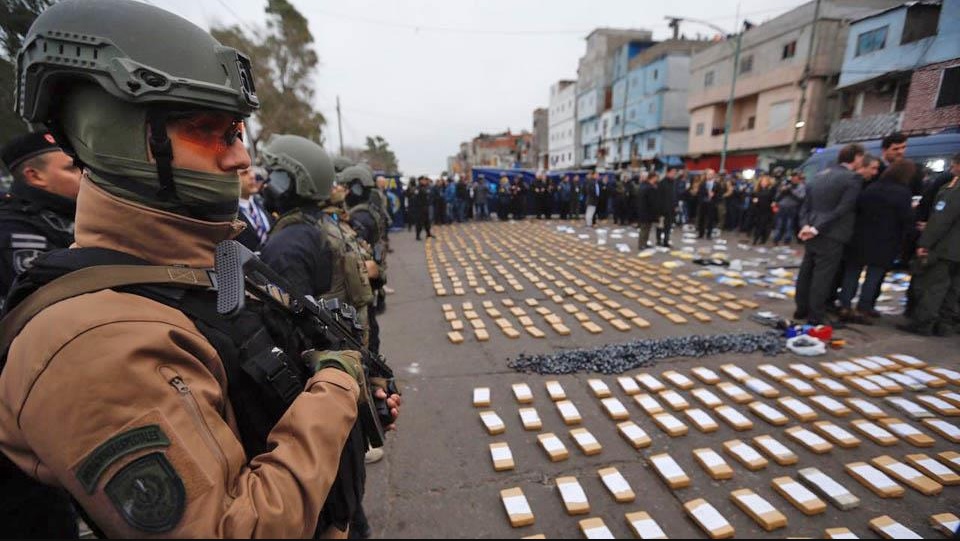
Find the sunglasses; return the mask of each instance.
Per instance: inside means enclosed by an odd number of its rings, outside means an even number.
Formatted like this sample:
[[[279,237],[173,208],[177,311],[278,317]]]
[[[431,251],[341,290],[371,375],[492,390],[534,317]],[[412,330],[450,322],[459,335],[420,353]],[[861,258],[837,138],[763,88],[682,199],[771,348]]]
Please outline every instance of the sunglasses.
[[[207,151],[219,154],[226,152],[238,140],[243,141],[245,127],[243,119],[229,113],[212,111],[194,111],[196,112],[173,113],[168,115],[168,127],[174,128],[170,131],[171,137]]]

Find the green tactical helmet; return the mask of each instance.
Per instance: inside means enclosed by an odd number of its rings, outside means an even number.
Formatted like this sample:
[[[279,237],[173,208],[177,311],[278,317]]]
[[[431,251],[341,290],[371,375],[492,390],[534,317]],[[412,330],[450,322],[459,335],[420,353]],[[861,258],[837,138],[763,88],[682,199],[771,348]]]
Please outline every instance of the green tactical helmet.
[[[128,0],[63,0],[41,13],[29,30],[17,58],[16,106],[20,115],[29,123],[43,123],[51,121],[52,106],[59,96],[58,88],[83,80],[92,82],[119,100],[141,105],[161,103],[222,110],[246,116],[259,107],[248,57],[232,48],[221,45],[209,33],[183,18],[154,6]],[[154,36],[164,36],[161,44]]]
[[[332,156],[332,159],[335,171],[339,174],[340,173],[347,168],[354,165],[354,162],[350,159],[344,156],[340,155]]]
[[[329,199],[333,182],[336,175],[333,162],[324,149],[314,142],[300,136],[273,134],[260,154],[263,166],[269,170],[269,182],[275,192],[286,192],[292,186],[295,194],[301,198],[317,201],[323,201]],[[285,179],[283,173],[287,174]]]
[[[375,186],[372,171],[366,164],[359,164],[348,167],[341,172],[339,176],[339,182],[348,185],[354,181],[359,180],[362,186],[371,188]]]

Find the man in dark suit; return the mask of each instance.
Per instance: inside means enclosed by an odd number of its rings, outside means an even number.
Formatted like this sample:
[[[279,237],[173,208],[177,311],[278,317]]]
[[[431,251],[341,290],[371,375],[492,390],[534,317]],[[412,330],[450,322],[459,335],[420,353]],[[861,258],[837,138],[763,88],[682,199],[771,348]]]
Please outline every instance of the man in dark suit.
[[[707,168],[704,181],[701,185],[697,193],[698,207],[698,238],[705,238],[709,240],[712,236],[712,232],[716,225],[718,217],[718,206],[723,193],[722,182],[718,179],[715,171]]]
[[[845,246],[851,239],[854,229],[856,203],[863,183],[855,173],[862,161],[865,151],[861,145],[851,144],[842,148],[838,157],[838,163],[820,172],[809,182],[799,216],[802,227],[798,238],[806,242],[804,255],[797,281],[795,319],[806,319],[812,324],[822,324],[826,322],[826,304],[834,284],[834,278],[841,263]]]
[[[600,179],[598,173],[592,173],[586,183],[585,192],[586,211],[585,215],[586,219],[586,224],[591,227],[595,225],[596,214],[600,199],[601,191]]]
[[[668,166],[665,175],[659,182],[658,187],[659,208],[661,215],[660,224],[656,229],[656,245],[671,248],[670,239],[672,226],[676,216],[676,211],[678,204],[677,176],[678,168],[674,166]]]
[[[252,251],[258,251],[265,241],[272,226],[272,218],[264,209],[256,195],[262,187],[262,183],[257,177],[256,171],[252,167],[239,171],[241,192],[240,197],[238,218],[243,221],[247,226],[235,240],[239,242]]]

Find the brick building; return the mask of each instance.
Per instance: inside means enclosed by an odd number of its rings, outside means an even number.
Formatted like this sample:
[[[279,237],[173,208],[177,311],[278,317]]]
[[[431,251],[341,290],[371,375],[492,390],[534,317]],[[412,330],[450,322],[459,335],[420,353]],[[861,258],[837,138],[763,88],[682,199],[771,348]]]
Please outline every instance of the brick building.
[[[925,134],[960,125],[960,41],[957,37],[957,23],[960,18],[960,0],[909,2],[871,13],[851,23],[837,89],[840,100],[839,118],[834,119],[830,132],[829,143],[877,139],[898,130],[913,134]]]
[[[928,65],[915,71],[911,79],[910,91],[904,111],[902,130],[909,133],[927,133],[960,126],[960,57],[952,60]]]

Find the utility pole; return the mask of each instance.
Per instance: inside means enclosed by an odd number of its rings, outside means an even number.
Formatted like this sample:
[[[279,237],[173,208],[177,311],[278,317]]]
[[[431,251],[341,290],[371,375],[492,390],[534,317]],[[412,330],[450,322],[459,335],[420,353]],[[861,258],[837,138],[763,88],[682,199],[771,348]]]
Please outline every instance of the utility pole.
[[[724,171],[726,167],[726,163],[728,144],[728,138],[731,127],[732,121],[736,81],[739,67],[739,63],[743,31],[741,31],[737,34],[733,65],[733,71],[725,118],[724,127],[720,166],[719,167],[720,171]]]
[[[820,0],[816,0],[814,14],[811,29],[805,66],[801,83],[801,94],[798,106],[797,111],[792,140],[789,151],[790,158],[793,159],[797,148],[799,131],[805,124],[802,117],[806,99],[807,89],[809,82],[811,70],[811,62],[815,45],[816,24],[818,20],[821,2]]]
[[[673,34],[673,39],[678,39],[679,35],[679,24],[682,20],[681,18],[673,17],[667,17],[669,21],[668,27],[672,28]]]
[[[342,130],[341,113],[339,95],[337,95],[336,100],[336,108],[338,125],[339,143],[340,151],[340,155],[343,156],[344,150]]]
[[[719,169],[724,170],[726,166],[726,162],[728,143],[728,135],[731,128],[736,83],[739,67],[739,63],[742,41],[742,36],[746,29],[746,22],[744,22],[744,28],[739,28],[739,12],[740,6],[738,2],[736,18],[739,31],[736,37],[732,77],[729,96],[727,102],[720,164]],[[680,17],[669,17],[665,17],[670,21],[669,26],[674,29],[675,35],[679,30],[679,23],[684,21],[698,23],[708,26],[724,35],[727,35],[726,31],[722,28],[712,23],[705,21],[696,19]]]

